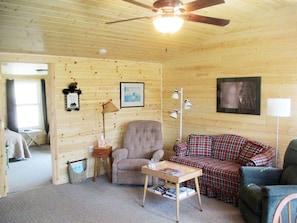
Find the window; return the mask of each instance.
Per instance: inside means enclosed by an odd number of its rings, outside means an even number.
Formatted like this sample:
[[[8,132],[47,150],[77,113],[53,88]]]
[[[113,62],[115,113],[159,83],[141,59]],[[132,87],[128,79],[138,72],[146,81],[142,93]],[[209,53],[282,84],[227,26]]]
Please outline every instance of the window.
[[[18,127],[20,130],[34,128],[41,128],[42,122],[42,114],[41,91],[41,85],[40,80],[15,80],[15,94],[16,98],[17,116]]]

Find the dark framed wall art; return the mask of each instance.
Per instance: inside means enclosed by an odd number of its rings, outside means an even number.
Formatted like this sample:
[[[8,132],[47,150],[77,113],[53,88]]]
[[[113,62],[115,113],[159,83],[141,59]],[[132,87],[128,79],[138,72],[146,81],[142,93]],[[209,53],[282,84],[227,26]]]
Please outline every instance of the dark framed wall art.
[[[238,78],[217,78],[217,112],[232,113],[243,114],[260,115],[261,91],[261,77],[242,77]]]
[[[120,82],[120,106],[121,108],[134,107],[144,107],[144,82]]]
[[[63,91],[62,91],[65,96],[65,110],[68,111],[76,110],[77,112],[80,108],[80,97],[79,97],[82,92],[80,89],[76,89],[77,87],[77,82],[72,82],[74,83],[70,83],[67,89],[63,89]]]

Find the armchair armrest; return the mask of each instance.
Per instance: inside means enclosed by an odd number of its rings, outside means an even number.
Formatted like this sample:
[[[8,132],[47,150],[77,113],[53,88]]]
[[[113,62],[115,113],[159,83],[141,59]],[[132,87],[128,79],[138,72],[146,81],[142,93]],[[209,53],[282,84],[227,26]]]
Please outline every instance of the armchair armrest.
[[[262,193],[263,197],[280,197],[281,199],[287,195],[291,194],[292,193],[296,193],[297,189],[297,185],[272,185],[270,186],[266,186],[262,187]]]
[[[124,148],[120,148],[122,149],[118,149],[112,152],[112,156],[114,160],[114,162],[117,162],[128,157],[128,149]]]
[[[243,185],[253,183],[257,185],[272,185],[277,184],[279,183],[282,172],[282,170],[277,168],[269,167],[253,167],[243,166],[239,168],[240,180],[240,185]]]
[[[160,161],[162,158],[164,154],[164,150],[162,149],[158,149],[160,150],[157,150],[154,152],[152,157],[154,161]]]
[[[274,185],[272,186],[265,186],[261,189],[262,195],[262,222],[268,222],[266,223],[272,222],[273,216],[279,202],[286,196],[293,193],[296,193],[297,189],[297,185]],[[286,219],[283,219],[283,222],[287,222]]]

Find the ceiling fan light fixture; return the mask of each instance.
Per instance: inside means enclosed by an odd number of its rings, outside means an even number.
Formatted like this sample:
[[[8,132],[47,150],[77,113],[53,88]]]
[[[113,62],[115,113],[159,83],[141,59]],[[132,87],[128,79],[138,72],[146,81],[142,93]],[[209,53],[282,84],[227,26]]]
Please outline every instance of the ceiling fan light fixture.
[[[153,21],[154,26],[157,30],[158,31],[162,33],[171,34],[176,32],[180,30],[183,25],[184,21],[183,19],[179,17],[174,15],[169,15],[171,16],[162,16],[156,17]]]

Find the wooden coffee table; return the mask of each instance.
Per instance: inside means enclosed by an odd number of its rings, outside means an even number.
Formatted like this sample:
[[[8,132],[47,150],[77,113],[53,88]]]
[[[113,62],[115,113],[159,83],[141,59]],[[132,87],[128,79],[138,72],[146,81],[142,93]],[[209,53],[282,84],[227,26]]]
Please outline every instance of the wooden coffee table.
[[[184,182],[188,180],[195,179],[196,193],[193,194],[185,197],[183,199],[185,199],[192,196],[197,194],[199,204],[200,208],[200,211],[202,211],[202,207],[198,179],[199,176],[202,176],[202,169],[192,167],[168,161],[163,161],[156,164],[155,168],[150,168],[146,165],[142,167],[142,173],[146,175],[145,179],[143,199],[142,206],[144,207],[145,200],[147,191],[151,192],[148,188],[148,177],[151,176],[156,177],[162,179],[167,183],[171,183],[175,185],[176,193],[176,222],[178,223],[179,221],[179,200],[183,200],[179,198],[180,184],[180,183]],[[169,168],[173,169],[178,170],[178,173],[174,174],[163,171],[165,168]]]

